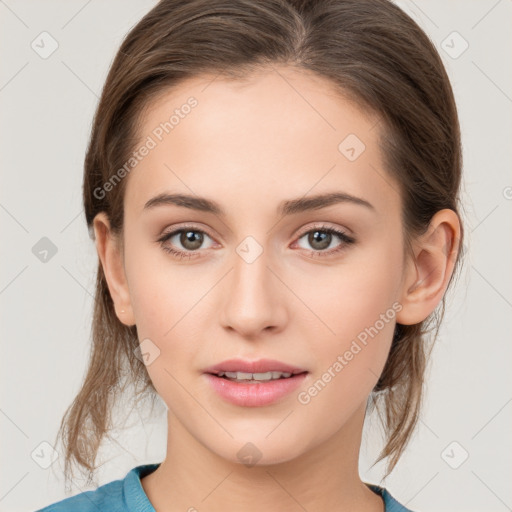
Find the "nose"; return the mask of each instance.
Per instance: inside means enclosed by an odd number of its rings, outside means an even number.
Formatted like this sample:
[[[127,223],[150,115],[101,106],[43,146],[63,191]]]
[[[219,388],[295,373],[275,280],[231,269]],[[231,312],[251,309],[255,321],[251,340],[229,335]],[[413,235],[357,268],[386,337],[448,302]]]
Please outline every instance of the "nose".
[[[223,289],[224,297],[221,319],[224,328],[237,332],[241,337],[254,339],[259,338],[267,332],[277,333],[283,329],[288,319],[286,304],[286,287],[278,276],[279,271],[272,263],[264,250],[254,261],[235,253],[233,260],[233,268],[226,280],[227,283]]]

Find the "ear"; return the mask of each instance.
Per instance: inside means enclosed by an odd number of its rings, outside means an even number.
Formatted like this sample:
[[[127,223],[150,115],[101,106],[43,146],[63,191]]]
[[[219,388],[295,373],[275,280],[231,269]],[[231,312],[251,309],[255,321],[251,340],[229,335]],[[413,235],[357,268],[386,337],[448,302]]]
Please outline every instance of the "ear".
[[[410,325],[419,323],[426,319],[442,299],[453,271],[460,242],[460,222],[457,214],[452,209],[444,209],[437,212],[433,217],[426,233],[413,242],[412,254],[407,256],[406,269],[402,285],[400,302],[403,309],[396,315],[397,323],[405,325]]]
[[[100,212],[94,217],[93,224],[97,250],[102,266],[111,296],[115,306],[116,314],[120,322],[128,326],[135,325],[135,321],[131,304],[128,286],[125,274],[122,248],[118,237],[114,236],[110,229],[110,223],[108,217],[104,212]]]

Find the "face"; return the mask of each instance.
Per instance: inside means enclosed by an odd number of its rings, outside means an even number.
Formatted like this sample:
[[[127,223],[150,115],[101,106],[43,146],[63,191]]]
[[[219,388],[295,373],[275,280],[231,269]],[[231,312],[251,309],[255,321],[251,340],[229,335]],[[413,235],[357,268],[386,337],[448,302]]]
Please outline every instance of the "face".
[[[136,324],[151,380],[169,409],[170,430],[183,431],[214,453],[231,461],[240,461],[240,449],[251,442],[262,464],[290,460],[345,431],[360,413],[385,364],[395,326],[403,274],[403,245],[398,186],[385,172],[378,142],[379,124],[335,91],[328,81],[303,71],[278,67],[278,71],[263,71],[242,82],[204,76],[188,80],[153,102],[143,118],[140,142],[149,148],[126,178],[123,265],[130,308],[121,320]],[[288,366],[303,374],[265,383],[238,383],[204,372],[232,358],[250,362],[266,359],[277,361],[277,367]],[[191,196],[180,200],[150,201],[163,194]],[[331,194],[331,200],[313,198]]]

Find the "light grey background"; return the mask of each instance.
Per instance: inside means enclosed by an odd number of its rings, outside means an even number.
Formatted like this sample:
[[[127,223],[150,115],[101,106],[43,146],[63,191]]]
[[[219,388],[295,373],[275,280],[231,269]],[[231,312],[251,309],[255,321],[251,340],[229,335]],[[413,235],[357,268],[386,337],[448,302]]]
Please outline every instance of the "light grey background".
[[[0,71],[1,139],[0,163],[1,173],[0,204],[1,241],[0,292],[1,320],[1,399],[0,403],[1,449],[0,511],[31,511],[65,497],[61,472],[62,455],[47,470],[39,466],[49,458],[52,444],[64,411],[78,391],[87,363],[96,254],[94,244],[88,237],[81,202],[82,163],[94,111],[109,65],[124,35],[156,2],[146,0],[74,1],[0,1],[1,67]],[[512,283],[511,261],[512,205],[511,143],[512,137],[511,0],[451,1],[403,1],[398,3],[425,29],[439,50],[451,78],[460,113],[465,159],[464,197],[469,254],[454,294],[450,294],[446,319],[433,354],[424,409],[416,434],[401,462],[389,478],[380,482],[383,464],[368,469],[379,448],[378,431],[366,424],[360,466],[363,480],[384,484],[399,501],[421,512],[512,511],[511,469],[512,377],[511,371]],[[161,461],[165,454],[165,408],[164,403],[151,423],[136,411],[129,419],[130,429],[118,433],[103,454],[100,484],[122,477],[135,465]],[[46,236],[58,250],[43,263],[32,250]],[[51,49],[49,36],[39,36],[45,30],[59,45],[53,54],[43,59],[30,45]],[[76,483],[72,495],[87,489]],[[455,58],[464,47],[464,39],[470,46]]]

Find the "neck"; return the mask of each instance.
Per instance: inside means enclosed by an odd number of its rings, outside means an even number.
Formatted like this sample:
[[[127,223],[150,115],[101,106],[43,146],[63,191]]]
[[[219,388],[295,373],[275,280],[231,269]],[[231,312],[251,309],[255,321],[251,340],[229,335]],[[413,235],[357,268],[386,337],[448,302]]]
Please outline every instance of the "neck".
[[[273,464],[250,466],[228,460],[211,451],[192,436],[169,410],[168,417],[168,427],[167,456],[156,471],[142,479],[142,485],[156,512],[191,511],[198,510],[211,512],[254,511],[283,512],[303,510],[332,510],[340,512],[384,512],[383,499],[369,489],[360,479],[358,472],[359,451],[365,410],[362,406],[344,427],[333,436],[292,460]]]

